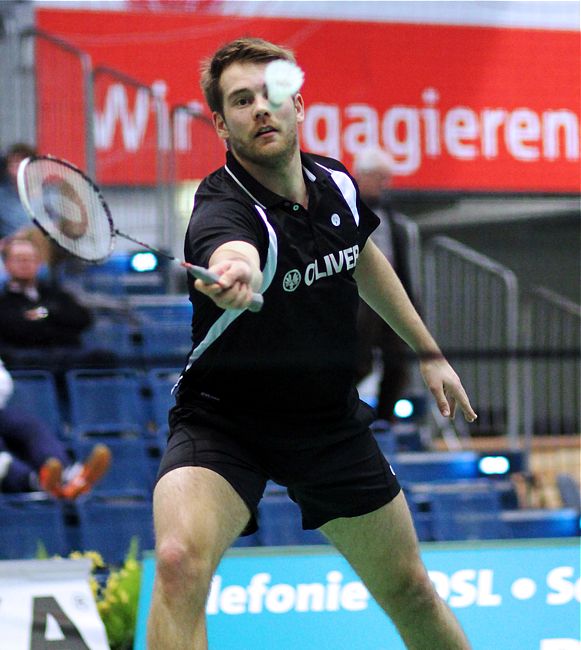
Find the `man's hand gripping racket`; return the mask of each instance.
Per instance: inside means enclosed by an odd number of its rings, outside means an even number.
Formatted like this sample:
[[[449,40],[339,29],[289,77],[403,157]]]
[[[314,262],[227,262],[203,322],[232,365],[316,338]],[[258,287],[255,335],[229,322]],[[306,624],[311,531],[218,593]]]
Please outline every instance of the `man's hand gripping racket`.
[[[115,236],[120,236],[181,265],[194,277],[207,284],[220,283],[220,278],[206,269],[186,263],[175,257],[150,246],[115,228],[109,207],[105,201],[98,186],[80,170],[69,162],[50,156],[33,156],[22,161],[18,170],[18,190],[21,202],[37,227],[57,245],[73,256],[90,263],[99,263],[104,261],[114,252]],[[263,302],[262,295],[254,293],[247,309],[256,312],[261,309]]]
[[[220,284],[220,276],[217,274],[203,267],[197,266],[184,262],[181,264],[192,276],[208,285],[215,284]],[[247,308],[253,312],[257,312],[261,310],[263,303],[263,296],[258,293],[253,293],[251,300]]]

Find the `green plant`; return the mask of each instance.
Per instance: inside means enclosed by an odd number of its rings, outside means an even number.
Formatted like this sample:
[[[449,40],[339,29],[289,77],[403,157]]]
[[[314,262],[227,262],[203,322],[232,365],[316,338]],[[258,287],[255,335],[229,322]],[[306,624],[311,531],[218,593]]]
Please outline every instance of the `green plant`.
[[[118,569],[113,569],[109,572],[104,585],[96,578],[106,570],[106,566],[100,554],[92,551],[82,553],[78,552],[71,553],[70,558],[90,558],[93,564],[90,582],[95,598],[99,614],[104,624],[111,650],[131,650],[133,645],[136,623],[141,577],[141,565],[138,561],[138,543],[137,538],[133,538],[123,566]]]

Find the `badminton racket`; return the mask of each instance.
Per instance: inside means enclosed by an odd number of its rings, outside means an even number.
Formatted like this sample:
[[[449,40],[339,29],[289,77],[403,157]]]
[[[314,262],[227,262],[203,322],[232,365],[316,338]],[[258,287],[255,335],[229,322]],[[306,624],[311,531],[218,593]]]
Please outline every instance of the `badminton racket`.
[[[136,239],[116,228],[109,208],[99,188],[92,180],[73,164],[52,156],[42,155],[27,158],[20,163],[17,176],[18,191],[21,202],[37,227],[58,246],[73,256],[90,263],[103,263],[113,252],[117,235],[165,258],[179,263],[194,277],[207,284],[218,283],[220,279],[218,275],[203,267],[187,264],[173,256]],[[248,309],[255,312],[260,311],[264,300],[262,294],[254,293]]]

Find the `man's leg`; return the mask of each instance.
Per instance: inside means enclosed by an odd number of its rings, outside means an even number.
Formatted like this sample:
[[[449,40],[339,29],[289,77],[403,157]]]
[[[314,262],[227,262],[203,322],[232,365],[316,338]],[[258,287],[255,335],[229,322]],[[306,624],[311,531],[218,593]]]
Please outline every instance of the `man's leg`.
[[[374,512],[359,517],[335,519],[322,526],[321,530],[344,556],[362,580],[371,594],[393,621],[406,645],[411,650],[467,650],[470,646],[455,617],[438,595],[432,585],[420,557],[418,544],[408,507],[401,491],[394,500]]]
[[[202,650],[207,648],[205,616],[205,604],[212,577],[223,554],[244,528],[250,517],[249,509],[228,482],[218,474],[208,469],[197,467],[182,467],[169,472],[160,479],[154,493],[154,516],[156,532],[156,550],[157,564],[152,604],[148,625],[148,650]]]

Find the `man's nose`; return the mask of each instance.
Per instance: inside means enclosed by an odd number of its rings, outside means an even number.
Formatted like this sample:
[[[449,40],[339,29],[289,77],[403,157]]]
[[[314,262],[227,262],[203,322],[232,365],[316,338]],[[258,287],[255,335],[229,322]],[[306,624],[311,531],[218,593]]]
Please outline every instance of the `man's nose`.
[[[270,114],[270,105],[266,96],[266,94],[262,94],[257,95],[255,102],[255,109],[254,114],[256,119],[260,119],[265,116]]]

